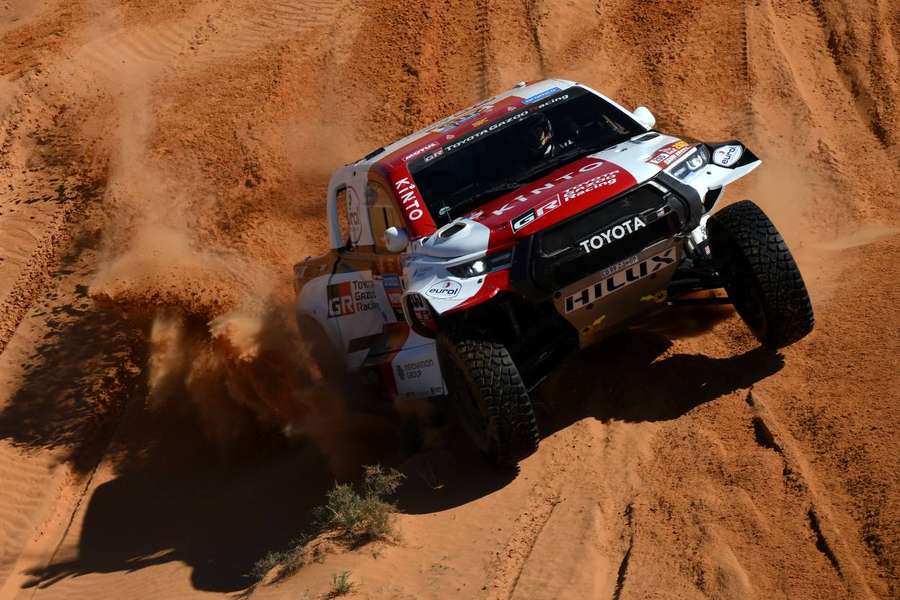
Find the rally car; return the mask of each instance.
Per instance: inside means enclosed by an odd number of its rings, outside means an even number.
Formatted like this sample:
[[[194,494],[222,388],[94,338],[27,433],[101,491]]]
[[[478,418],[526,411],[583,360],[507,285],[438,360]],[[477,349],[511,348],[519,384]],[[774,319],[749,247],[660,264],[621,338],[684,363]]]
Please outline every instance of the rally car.
[[[801,274],[783,239],[762,210],[748,199],[733,203],[710,216],[725,186],[760,166],[761,160],[741,142],[704,143],[655,131],[655,118],[646,107],[628,110],[585,85],[563,80],[523,83],[336,170],[327,189],[327,212],[331,251],[295,265],[298,323],[323,374],[358,370],[377,376],[385,395],[397,400],[437,396],[452,404],[476,446],[497,463],[513,464],[537,448],[539,434],[530,392],[562,359],[655,311],[691,301],[684,296],[703,290],[725,290],[710,301],[731,303],[761,343],[777,349],[802,339],[813,328],[813,311]]]

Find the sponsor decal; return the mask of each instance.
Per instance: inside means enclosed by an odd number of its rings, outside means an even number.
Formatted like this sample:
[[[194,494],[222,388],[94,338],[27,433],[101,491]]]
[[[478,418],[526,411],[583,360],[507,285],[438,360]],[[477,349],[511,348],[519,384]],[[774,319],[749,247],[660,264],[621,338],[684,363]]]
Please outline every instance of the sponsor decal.
[[[614,264],[602,270],[596,274],[600,279],[608,276],[629,266],[636,264],[638,261],[638,256],[635,255]]]
[[[461,137],[453,143],[444,146],[443,151],[452,152],[490,133],[497,131],[537,111],[569,98],[569,93],[548,100],[536,106],[521,110],[518,106],[507,106],[507,112],[514,113],[468,135]],[[456,117],[448,123],[440,125],[433,130],[442,133],[459,126],[486,113],[495,108],[494,104],[486,104],[476,108],[462,116]],[[559,92],[558,87],[533,97],[535,103],[551,93]],[[473,128],[481,127],[488,122],[488,118],[481,118],[471,124]],[[448,134],[444,137],[448,142],[454,140],[456,136]],[[426,157],[426,162],[429,162],[441,154],[435,153],[430,159]],[[516,109],[521,111],[515,113]]]
[[[383,284],[385,289],[388,293],[395,292],[402,292],[402,286],[399,274],[385,273],[383,276]]]
[[[585,307],[600,299],[618,291],[674,263],[675,259],[675,248],[670,248],[649,258],[610,275],[602,277],[599,281],[568,296],[564,300],[564,308],[566,314]]]
[[[531,209],[516,219],[511,222],[512,231],[515,232],[522,228],[539,219],[546,214],[563,205],[558,193],[552,199],[539,207]]]
[[[588,328],[585,328],[585,333],[592,330],[599,328],[603,323],[607,317],[604,313],[594,320]]]
[[[434,316],[428,308],[422,305],[417,305],[413,307],[413,314],[417,321],[421,323],[427,328],[433,331],[436,331],[436,324],[434,320]]]
[[[432,368],[436,365],[432,358],[427,358],[418,361],[397,365],[395,369],[398,379],[402,381],[409,379],[417,379],[422,377],[426,369]]]
[[[494,104],[489,100],[484,103],[477,105],[458,114],[452,116],[437,124],[433,129],[435,132],[444,132],[448,130],[456,128],[481,115],[488,112],[494,108]]]
[[[429,156],[424,157],[423,162],[428,163],[442,155],[444,151],[442,147],[432,154],[428,155]]]
[[[570,94],[565,94],[560,96],[550,99],[536,106],[536,110],[541,110],[547,107],[562,101],[568,100]]]
[[[680,140],[659,149],[646,162],[664,168],[670,165],[690,150],[692,146],[687,141]]]
[[[503,128],[529,115],[531,111],[525,110],[520,112],[499,120],[493,123],[489,126],[466,136],[451,144],[446,145],[443,149],[447,152],[452,152],[490,133]]]
[[[389,302],[398,320],[402,320],[402,283],[398,274],[385,273],[382,278],[382,283]]]
[[[739,160],[743,153],[743,147],[739,145],[728,145],[726,146],[722,146],[716,149],[713,154],[713,162],[718,165],[723,167],[727,167],[733,164]]]
[[[585,173],[603,166],[606,162],[598,160],[584,165],[577,170],[566,173],[529,191],[525,194],[516,195],[511,201],[491,212],[496,216],[500,216],[512,210],[520,203],[527,202],[530,195],[539,195],[558,186],[562,182],[572,179],[576,173]],[[543,207],[543,211],[540,215],[536,214],[534,218],[538,218],[567,202],[597,188],[616,184],[620,170],[616,169],[581,184],[575,186],[564,191],[562,198],[557,197],[558,205],[554,205],[552,201]],[[477,220],[484,214],[481,210],[468,215],[470,219]],[[533,219],[522,224],[518,227],[520,228],[537,219]],[[529,213],[524,213],[523,218]]]
[[[412,183],[409,177],[404,177],[394,182],[395,188],[400,198],[403,207],[407,214],[407,216],[411,221],[415,221],[423,217],[424,213],[421,207],[420,199],[416,190],[416,185]]]
[[[646,223],[639,217],[635,217],[622,223],[616,225],[579,243],[583,251],[587,254],[613,242],[624,238],[642,228],[646,227]]]
[[[328,318],[345,316],[377,309],[378,305],[373,281],[365,280],[336,283],[338,284],[327,285]]]
[[[561,91],[559,87],[553,87],[537,94],[524,99],[522,102],[525,105],[533,104],[551,96],[556,93]]]
[[[667,290],[662,290],[654,294],[644,295],[639,299],[643,302],[661,303],[667,301]]]
[[[620,170],[615,170],[596,177],[565,190],[563,194],[563,200],[567,202],[591,191],[607,186],[614,185],[617,181]]]
[[[448,280],[444,280],[433,285],[425,292],[427,296],[438,298],[451,299],[456,297],[460,293],[462,285],[456,281]]]
[[[415,150],[403,158],[404,161],[409,161],[431,150],[432,150],[438,146],[437,142],[432,141],[432,142]]]
[[[351,187],[346,187],[347,201],[347,217],[351,242],[355,244],[360,241],[362,234],[362,224],[359,212],[360,208],[360,203],[355,188]]]
[[[536,211],[533,209],[531,209],[516,219],[510,222],[513,233],[533,222],[536,220]]]

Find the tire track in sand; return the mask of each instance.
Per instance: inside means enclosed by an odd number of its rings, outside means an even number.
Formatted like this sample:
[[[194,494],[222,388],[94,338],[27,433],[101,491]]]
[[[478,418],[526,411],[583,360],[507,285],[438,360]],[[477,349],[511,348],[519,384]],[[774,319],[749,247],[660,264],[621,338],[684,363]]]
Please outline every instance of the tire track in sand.
[[[762,400],[750,391],[745,399],[752,412],[752,424],[756,441],[760,446],[776,452],[784,462],[783,475],[786,485],[795,489],[801,494],[808,497],[809,504],[806,510],[807,525],[815,542],[816,549],[824,556],[853,597],[875,599],[875,595],[869,586],[859,566],[832,517],[833,510],[825,495],[820,493],[808,461],[798,445]]]
[[[13,219],[27,223],[39,216],[50,215],[41,232],[28,229],[20,232],[34,240],[30,244],[18,246],[32,248],[0,300],[0,355],[4,350],[34,301],[50,287],[61,259],[70,249],[77,235],[78,224],[82,222],[87,207],[101,196],[104,184],[100,176],[83,165],[93,162],[82,155],[87,151],[73,137],[73,123],[64,106],[47,104],[29,81],[15,102],[16,106],[9,114],[3,124],[6,135],[3,153],[6,159],[2,169],[10,173],[9,191],[4,190],[7,200],[0,196],[0,230],[6,237],[20,231]],[[15,162],[10,158],[19,146],[26,147],[36,140],[38,150],[22,155]],[[39,125],[24,126],[25,113],[40,113]],[[26,175],[13,178],[13,173],[20,170]]]
[[[547,73],[548,64],[541,36],[541,15],[537,4],[537,0],[524,0],[525,15],[525,19],[530,36],[534,51],[538,60],[539,72],[541,77],[545,77]]]
[[[516,518],[512,534],[487,569],[491,576],[487,598],[497,600],[563,597],[577,595],[592,597],[601,592],[617,599],[624,588],[635,536],[634,507],[638,471],[643,459],[642,448],[655,429],[619,423],[607,424],[588,418],[543,440],[541,451],[549,454],[523,467],[521,476],[538,477],[529,492],[527,502]],[[597,563],[588,571],[577,569],[576,564],[588,555]],[[550,573],[556,574],[552,581],[547,579]]]
[[[323,0],[304,2],[287,2],[281,0],[262,4],[235,16],[227,29],[216,25],[217,20],[229,18],[221,8],[209,13],[198,13],[175,22],[167,22],[142,30],[127,29],[95,37],[68,57],[48,66],[47,71],[66,81],[81,80],[88,89],[87,82],[98,78],[107,80],[107,88],[124,90],[147,85],[161,70],[175,67],[196,70],[248,56],[255,51],[292,36],[303,35],[311,29],[331,23],[343,3]],[[33,253],[0,303],[0,354],[5,347],[34,300],[52,284],[52,274],[65,251],[72,243],[86,207],[102,196],[102,185],[64,167],[82,162],[70,159],[68,148],[78,146],[72,136],[77,127],[69,129],[55,128],[56,139],[47,147],[61,156],[51,162],[64,170],[63,175],[55,174],[47,179],[62,179],[64,183],[58,193],[64,200],[37,244]],[[28,94],[29,101],[42,103],[41,96],[27,89],[15,99],[21,102],[23,94]],[[10,144],[11,123],[6,123],[4,147]]]
[[[487,596],[488,600],[507,600],[512,597],[526,564],[540,536],[561,500],[560,493],[569,462],[558,460],[554,456],[549,467],[544,467],[544,471],[552,473],[550,477],[539,480],[531,489],[526,507],[516,518],[513,533],[502,550],[498,551],[489,571],[495,574]]]

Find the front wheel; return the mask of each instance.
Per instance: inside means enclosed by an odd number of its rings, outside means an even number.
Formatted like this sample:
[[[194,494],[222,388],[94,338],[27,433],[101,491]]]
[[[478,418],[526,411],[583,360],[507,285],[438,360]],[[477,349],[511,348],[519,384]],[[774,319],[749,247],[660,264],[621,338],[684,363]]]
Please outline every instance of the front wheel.
[[[438,337],[438,351],[448,390],[448,401],[453,404],[463,427],[478,448],[497,465],[513,465],[538,449],[539,435],[533,405],[518,370],[505,346],[501,343],[463,335],[450,335],[442,333]]]
[[[712,257],[725,281],[725,288],[733,302],[736,310],[754,334],[766,347],[779,348],[789,345],[805,337],[814,327],[813,310],[807,290],[797,264],[782,237],[765,213],[749,199],[728,206],[709,218],[707,229]]]

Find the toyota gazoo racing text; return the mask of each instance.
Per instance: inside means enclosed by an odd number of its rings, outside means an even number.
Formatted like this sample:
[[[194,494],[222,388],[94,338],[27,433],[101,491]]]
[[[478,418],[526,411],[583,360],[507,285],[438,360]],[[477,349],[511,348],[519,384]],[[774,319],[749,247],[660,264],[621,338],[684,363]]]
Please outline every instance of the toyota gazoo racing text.
[[[562,80],[549,80],[514,88],[449,117],[336,171],[328,184],[327,206],[331,251],[295,265],[298,323],[324,373],[342,373],[344,369],[376,373],[385,393],[396,400],[440,396],[453,405],[475,444],[496,463],[514,463],[534,450],[540,439],[529,392],[567,355],[664,308],[704,301],[684,295],[723,288],[726,293],[706,301],[732,304],[762,344],[776,348],[796,342],[813,329],[813,315],[805,284],[783,239],[761,209],[749,200],[738,201],[710,215],[725,186],[760,166],[761,160],[740,142],[704,143],[657,132],[653,115],[643,106],[631,112],[584,85]]]

